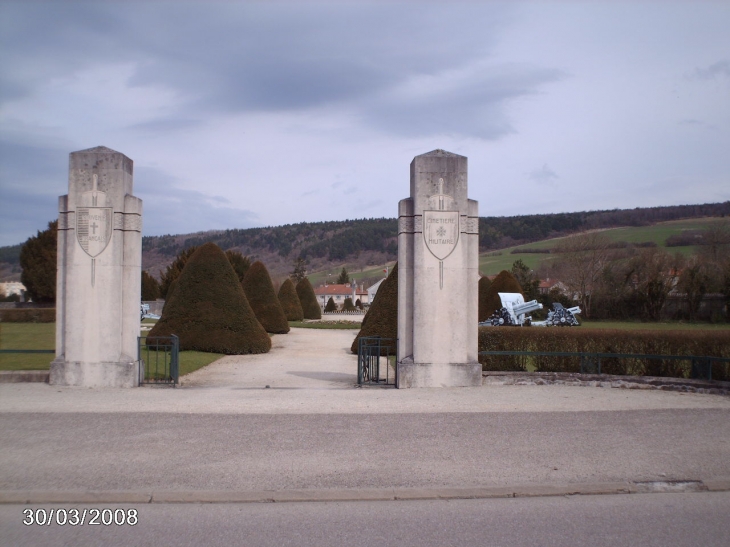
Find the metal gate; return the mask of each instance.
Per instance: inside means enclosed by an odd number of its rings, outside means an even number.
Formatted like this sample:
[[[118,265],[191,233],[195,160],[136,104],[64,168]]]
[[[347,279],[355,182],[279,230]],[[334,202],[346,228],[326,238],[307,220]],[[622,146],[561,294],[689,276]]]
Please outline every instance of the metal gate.
[[[179,338],[175,335],[167,337],[138,337],[138,361],[140,365],[140,384],[164,384],[176,386],[179,380]]]
[[[372,337],[361,337],[358,342],[358,385],[386,385],[395,386],[397,382],[397,339],[374,336]]]

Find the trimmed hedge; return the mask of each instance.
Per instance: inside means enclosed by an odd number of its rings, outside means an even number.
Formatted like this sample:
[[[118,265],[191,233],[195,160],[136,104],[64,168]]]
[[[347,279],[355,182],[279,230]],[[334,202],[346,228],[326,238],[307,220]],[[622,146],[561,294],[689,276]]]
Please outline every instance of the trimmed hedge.
[[[730,358],[730,331],[699,331],[601,330],[573,328],[481,327],[479,331],[479,351],[527,351],[604,353],[708,356]],[[542,356],[478,356],[484,371],[527,371],[528,365],[537,372],[580,372],[580,359],[576,357]],[[691,361],[601,358],[601,372],[607,374],[641,376],[674,377],[690,377]],[[730,365],[721,363],[713,363],[712,379],[730,381]]]
[[[485,321],[495,310],[493,309],[489,310],[488,299],[488,290],[492,282],[488,277],[484,276],[479,278],[478,287],[478,321],[481,322]]]
[[[8,308],[6,309],[0,309],[0,322],[25,323],[52,323],[56,321],[56,308]]]
[[[320,307],[311,284],[305,276],[296,286],[296,291],[300,301],[305,319],[321,319],[322,316]]]
[[[248,301],[258,320],[267,332],[275,334],[284,334],[290,331],[287,319],[273,286],[269,273],[262,262],[256,261],[248,268],[242,281],[242,285]]]
[[[396,263],[389,275],[380,286],[375,297],[363,319],[361,329],[352,344],[351,352],[357,354],[359,337],[380,336],[384,338],[397,339],[398,303],[398,264]]]
[[[179,336],[180,350],[194,350],[232,355],[269,352],[272,341],[257,319],[247,300],[236,273],[221,249],[211,242],[199,247],[189,259],[176,281],[176,286],[166,302],[161,318],[150,332],[149,336],[169,336],[173,334]]]
[[[328,312],[332,312],[337,311],[337,307],[334,301],[333,297],[330,297],[327,302],[324,311],[330,313]]]
[[[502,270],[491,283],[486,290],[483,299],[480,294],[479,303],[479,321],[484,321],[496,311],[500,310],[503,306],[498,293],[520,293],[524,295],[521,286],[512,273],[506,270]]]
[[[278,297],[280,303],[288,321],[302,321],[304,317],[303,310],[297,294],[296,289],[291,279],[287,278],[280,287]]]

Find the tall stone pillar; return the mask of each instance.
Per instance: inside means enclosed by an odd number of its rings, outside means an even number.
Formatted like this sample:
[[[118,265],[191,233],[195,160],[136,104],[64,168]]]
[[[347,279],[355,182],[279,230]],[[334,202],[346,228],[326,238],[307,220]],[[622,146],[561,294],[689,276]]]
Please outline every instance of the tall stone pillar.
[[[467,158],[440,149],[413,158],[411,165],[410,198],[399,201],[398,246],[398,348],[399,354],[398,387],[440,387],[481,385],[481,367],[478,362],[478,203],[467,198]]]
[[[50,384],[96,387],[132,387],[140,384],[136,349],[140,326],[142,201],[133,195],[133,161],[124,155],[104,146],[70,153],[68,194],[59,198],[56,342],[56,359],[51,363]]]

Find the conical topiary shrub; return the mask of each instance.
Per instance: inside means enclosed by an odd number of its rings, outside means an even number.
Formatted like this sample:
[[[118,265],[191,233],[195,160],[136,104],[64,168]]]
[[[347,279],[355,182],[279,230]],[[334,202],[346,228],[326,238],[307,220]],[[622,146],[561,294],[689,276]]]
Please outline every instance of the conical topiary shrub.
[[[365,336],[379,336],[395,340],[397,336],[398,306],[398,267],[397,262],[388,277],[382,282],[368,311],[363,319],[362,326],[351,347],[352,353],[357,353],[359,338]]]
[[[233,268],[221,249],[212,242],[199,247],[189,259],[176,281],[174,290],[166,302],[161,318],[150,332],[149,336],[169,336],[173,334],[179,336],[180,350],[194,350],[227,354],[265,353],[271,349],[271,339],[257,319],[247,300]]]
[[[355,311],[355,306],[352,301],[352,297],[346,297],[343,304],[343,311]]]
[[[309,280],[305,277],[296,285],[296,291],[300,301],[305,319],[321,319],[321,309],[317,301],[316,296]]]
[[[511,272],[504,270],[497,275],[488,288],[484,300],[484,304],[486,311],[486,315],[485,319],[496,311],[500,310],[502,306],[498,293],[522,293],[522,288]],[[480,307],[480,321],[484,320],[481,315],[481,305]]]
[[[484,276],[479,279],[478,286],[478,321],[481,322],[486,320],[495,310],[489,310],[487,303],[487,292],[491,284],[491,282],[488,277]]]
[[[294,285],[291,279],[287,278],[279,289],[278,298],[286,317],[288,321],[299,321],[303,320],[304,316],[301,304]]]
[[[333,297],[330,297],[327,302],[324,311],[327,312],[333,312],[337,311],[337,306],[334,301]]]
[[[259,321],[267,332],[277,334],[288,333],[290,329],[286,316],[280,304],[267,269],[262,262],[256,260],[247,270],[242,282],[243,288],[250,305]]]

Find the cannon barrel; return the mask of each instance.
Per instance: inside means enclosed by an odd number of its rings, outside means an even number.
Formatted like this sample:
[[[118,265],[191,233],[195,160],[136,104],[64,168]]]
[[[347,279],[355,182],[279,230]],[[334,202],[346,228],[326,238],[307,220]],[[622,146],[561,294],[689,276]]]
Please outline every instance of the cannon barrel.
[[[535,311],[543,308],[542,304],[538,303],[536,299],[522,304],[513,305],[512,310],[517,316]]]
[[[574,306],[576,307],[567,308],[567,311],[574,315],[577,314],[581,314],[581,310],[579,306]]]

